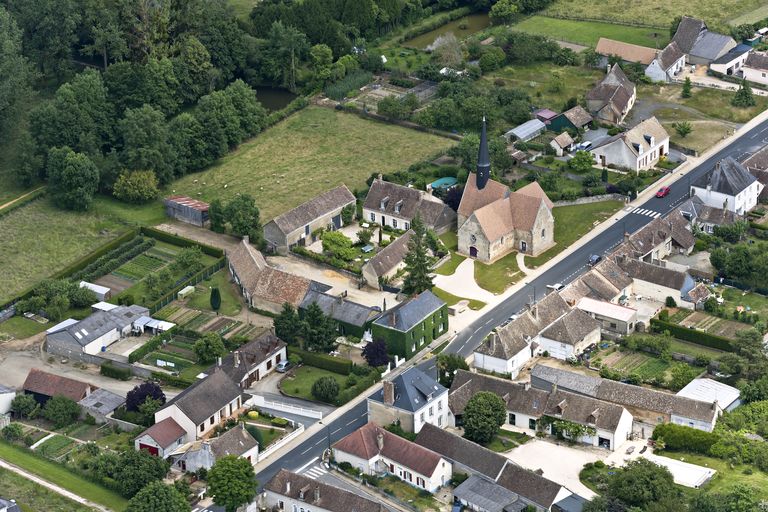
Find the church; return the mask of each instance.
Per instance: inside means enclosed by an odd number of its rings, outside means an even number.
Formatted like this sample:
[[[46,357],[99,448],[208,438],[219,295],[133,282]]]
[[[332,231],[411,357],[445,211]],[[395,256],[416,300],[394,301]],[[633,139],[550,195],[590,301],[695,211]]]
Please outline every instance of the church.
[[[554,218],[552,212],[553,204],[538,183],[534,182],[514,192],[510,191],[509,187],[490,178],[490,163],[485,118],[483,122],[476,172],[469,174],[458,210],[458,252],[486,263],[491,263],[513,251],[536,257],[554,245]]]

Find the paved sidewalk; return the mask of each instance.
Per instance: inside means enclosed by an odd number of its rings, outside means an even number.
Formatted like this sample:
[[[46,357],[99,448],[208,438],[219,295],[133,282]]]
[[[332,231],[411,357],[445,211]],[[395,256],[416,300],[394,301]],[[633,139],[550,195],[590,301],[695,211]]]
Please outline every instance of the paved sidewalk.
[[[454,295],[465,298],[479,300],[488,303],[494,301],[495,295],[479,286],[474,279],[474,270],[475,260],[467,257],[456,269],[454,273],[448,276],[435,274],[434,285]]]

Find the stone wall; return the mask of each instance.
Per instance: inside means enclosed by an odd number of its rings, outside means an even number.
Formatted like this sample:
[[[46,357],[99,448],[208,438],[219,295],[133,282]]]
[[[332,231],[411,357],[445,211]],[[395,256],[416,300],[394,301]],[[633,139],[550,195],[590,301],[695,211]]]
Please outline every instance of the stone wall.
[[[568,201],[558,201],[554,203],[554,207],[567,206],[579,205],[612,200],[616,200],[624,202],[627,202],[628,197],[617,193],[612,194],[605,194],[588,197],[583,197]]]

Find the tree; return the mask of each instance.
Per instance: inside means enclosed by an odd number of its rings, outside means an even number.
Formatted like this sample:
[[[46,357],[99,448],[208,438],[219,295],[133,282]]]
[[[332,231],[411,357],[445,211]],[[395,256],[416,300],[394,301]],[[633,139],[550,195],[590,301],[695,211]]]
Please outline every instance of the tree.
[[[330,47],[325,44],[318,44],[311,47],[309,52],[311,61],[311,67],[315,79],[321,88],[331,77],[331,68],[333,61],[333,53]]]
[[[185,496],[172,486],[166,485],[159,481],[155,481],[149,483],[130,499],[126,512],[188,512],[192,509]]]
[[[206,48],[195,36],[187,35],[176,46],[177,55],[172,60],[174,73],[179,85],[178,94],[184,103],[191,104],[210,91],[214,77],[214,69],[210,59],[210,54]]]
[[[198,359],[202,363],[210,363],[214,361],[219,357],[226,355],[227,351],[220,335],[215,332],[208,332],[195,342],[193,349]]]
[[[686,77],[683,84],[681,94],[682,98],[690,98],[692,95],[692,85],[691,80],[689,76],[686,76]]]
[[[145,382],[138,385],[128,392],[126,396],[126,410],[131,411],[138,411],[140,405],[144,403],[148,398],[159,401],[162,406],[166,401],[165,395],[160,386],[153,382]]]
[[[194,274],[203,268],[202,257],[202,253],[200,246],[194,245],[183,249],[178,253],[173,263],[173,267],[178,271],[183,272],[187,275]]]
[[[385,339],[377,338],[370,342],[363,348],[362,355],[365,359],[368,365],[372,367],[384,366],[389,363],[389,358],[387,350],[387,345]]]
[[[569,168],[578,173],[589,172],[592,168],[594,164],[593,155],[587,151],[580,150],[575,153],[574,157],[569,160],[568,163]]]
[[[120,153],[120,159],[126,168],[133,171],[144,170],[153,170],[161,184],[168,184],[173,178],[173,163],[174,157],[172,153],[164,113],[146,104],[138,108],[125,110],[124,118],[119,122],[119,133],[122,140],[123,149]]]
[[[150,200],[155,199],[159,194],[157,178],[154,171],[131,171],[133,172],[123,172],[113,186],[113,195],[119,199],[131,203],[145,203]]]
[[[669,384],[670,388],[676,391],[681,389],[684,387],[700,373],[700,370],[696,369],[685,363],[678,363],[673,366],[671,370],[671,378]]]
[[[35,78],[35,74],[29,61],[22,53],[22,32],[11,15],[4,7],[0,5],[0,134],[4,134],[10,126],[12,121],[17,118],[20,107],[28,101],[33,93],[32,84]]]
[[[166,476],[169,468],[169,463],[159,457],[154,456],[145,450],[128,450],[120,454],[113,478],[118,482],[118,487],[121,494],[126,497],[130,498],[136,495],[139,491],[152,482],[159,481]]]
[[[441,66],[456,69],[460,68],[463,62],[463,55],[461,45],[455,35],[449,32],[449,33],[439,36],[431,45],[436,62]]]
[[[54,425],[56,429],[70,425],[76,421],[80,412],[80,406],[74,401],[61,395],[57,395],[49,399],[45,404],[43,408],[43,416]]]
[[[275,335],[289,344],[297,342],[302,333],[302,322],[293,305],[287,302],[285,302],[280,313],[274,320]]]
[[[678,135],[683,138],[687,137],[691,133],[693,129],[691,123],[688,121],[673,122],[673,126]]]
[[[215,504],[226,508],[226,512],[235,512],[238,507],[251,501],[255,497],[257,484],[252,464],[245,459],[230,454],[217,460],[208,473],[208,493],[213,496]]]
[[[502,49],[496,46],[492,46],[483,52],[479,60],[480,69],[485,73],[498,69],[503,66],[506,59],[506,55]]]
[[[338,335],[335,321],[324,313],[316,303],[312,303],[306,309],[303,314],[301,335],[304,342],[304,349],[315,352],[327,353],[334,349],[336,345],[336,339]]]
[[[458,370],[470,370],[464,358],[457,354],[452,354],[440,353],[437,358],[437,362],[438,378],[440,383],[447,388],[451,387],[454,377]]]
[[[273,58],[275,63],[276,76],[273,78],[278,78],[282,76],[283,85],[292,91],[296,92],[296,81],[298,65],[303,55],[307,50],[309,45],[305,34],[293,27],[283,25],[282,21],[275,21],[272,25],[268,37],[269,43],[269,47],[268,51]]]
[[[743,79],[740,85],[738,90],[733,98],[732,97],[731,105],[736,107],[743,108],[747,108],[756,105],[756,101],[754,98],[752,90],[750,86],[747,81]]]
[[[63,208],[73,210],[87,210],[90,206],[99,183],[99,171],[87,155],[80,153],[76,153],[67,147],[64,148],[52,148],[49,152],[47,170],[51,192],[55,203]]]
[[[628,506],[643,509],[652,503],[676,496],[677,492],[672,475],[669,470],[646,459],[640,458],[629,462],[620,470],[613,475],[609,481],[607,494],[616,498]]]
[[[220,291],[218,287],[212,287],[210,294],[210,304],[211,308],[218,313],[221,306],[221,295]]]
[[[256,246],[261,246],[263,239],[263,230],[260,221],[260,213],[255,201],[249,194],[241,194],[232,199],[228,204],[225,211],[227,219],[230,225],[232,233],[239,236],[249,236],[250,243]]]
[[[209,210],[210,227],[213,232],[224,233],[226,229],[226,216],[224,204],[218,197],[210,203]]]
[[[1,430],[2,436],[5,440],[12,442],[19,440],[24,436],[24,431],[19,423],[10,423]]]
[[[253,136],[260,132],[266,120],[266,111],[257,99],[256,91],[244,82],[239,79],[227,86],[224,92],[237,113],[240,127],[240,140]]]
[[[330,403],[335,403],[340,390],[337,382],[332,376],[324,376],[317,379],[313,384],[311,390],[312,396],[323,402]]]
[[[491,8],[489,14],[491,20],[494,25],[508,23],[514,20],[514,19],[518,14],[519,10],[518,5],[514,0],[498,0]]]
[[[368,245],[373,237],[373,232],[369,229],[362,229],[357,231],[356,235],[358,240],[358,243],[362,245]]]
[[[430,261],[426,239],[426,228],[418,214],[412,219],[411,226],[412,233],[408,245],[408,252],[404,258],[406,274],[403,283],[403,293],[410,295],[418,294],[426,290],[431,290],[434,285],[432,279],[430,272]]]
[[[39,406],[32,395],[24,394],[19,394],[11,401],[11,409],[14,413],[16,417],[23,418],[29,418],[33,411]]]
[[[741,24],[731,28],[731,34],[733,38],[737,41],[745,41],[751,38],[755,35],[755,30],[753,25],[749,24]]]
[[[506,419],[506,405],[503,399],[494,393],[486,391],[482,391],[477,393],[469,399],[463,413],[464,437],[479,444],[487,444],[492,440]]]

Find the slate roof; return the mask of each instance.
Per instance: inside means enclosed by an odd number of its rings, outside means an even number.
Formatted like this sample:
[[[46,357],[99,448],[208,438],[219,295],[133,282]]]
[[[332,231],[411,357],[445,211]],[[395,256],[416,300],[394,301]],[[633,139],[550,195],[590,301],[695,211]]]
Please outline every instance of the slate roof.
[[[592,117],[582,106],[578,105],[562,113],[572,124],[578,128],[580,128],[588,124],[593,121]]]
[[[0,384],[0,394],[16,393],[16,389]]]
[[[227,257],[242,285],[251,296],[272,302],[282,304],[287,302],[295,306],[299,305],[306,294],[310,289],[312,282],[308,279],[279,270],[269,266],[261,253],[250,244],[246,238],[233,249],[227,252]]]
[[[211,449],[217,459],[229,455],[240,456],[257,446],[258,442],[245,428],[244,423],[240,423],[239,426],[232,428],[219,436],[210,440]]]
[[[655,117],[652,117],[643,121],[628,131],[607,139],[594,147],[595,149],[617,143],[623,143],[635,156],[639,156],[644,153],[661,144],[664,140],[670,137],[663,127]],[[654,143],[654,147],[650,145],[651,137],[653,137]]]
[[[511,462],[504,467],[504,468],[497,482],[504,487],[537,504],[548,511],[562,489],[561,485],[546,478],[532,471],[523,468]]]
[[[497,479],[508,460],[503,456],[468,440],[428,423],[423,425],[416,438],[415,443],[431,450],[451,461],[467,467],[493,480]]]
[[[270,331],[261,334],[256,338],[239,347],[236,351],[229,353],[223,357],[221,365],[218,368],[229,376],[234,383],[240,383],[252,370],[284,348],[287,344]],[[217,366],[213,365],[206,371],[210,374],[216,370]],[[237,353],[237,365],[236,363],[235,352]]]
[[[540,364],[536,364],[531,371],[531,381],[532,385],[536,385],[536,378],[552,384],[557,384],[560,388],[582,394],[588,396],[596,396],[602,379],[595,377],[584,375],[580,373],[572,372]]]
[[[710,65],[719,64],[727,64],[731,62],[741,56],[752,51],[754,49],[748,45],[739,45],[723,55],[711,62]]]
[[[462,500],[478,507],[482,510],[489,512],[507,512],[524,510],[526,503],[522,502],[517,494],[503,487],[488,479],[478,475],[471,475],[464,482],[454,489],[453,494],[456,499]]]
[[[731,157],[727,157],[717,163],[713,169],[692,182],[691,186],[704,189],[710,186],[712,191],[718,192],[730,196],[735,196],[747,188],[756,181],[756,178],[746,170],[746,168]]]
[[[613,432],[616,430],[624,410],[622,406],[611,403],[591,397],[568,392],[558,388],[558,390],[551,393],[547,402],[546,414],[584,425],[593,425],[597,428]]]
[[[281,232],[287,235],[309,224],[315,220],[329,214],[350,204],[355,204],[356,198],[344,184],[325,192],[277,217],[270,221],[275,224]]]
[[[0,497],[0,507],[5,507],[2,509],[8,512],[22,512],[20,506],[14,501],[4,499]]]
[[[670,68],[685,55],[679,46],[675,41],[672,41],[660,52],[656,58],[662,70],[666,71]]]
[[[440,455],[430,450],[390,432],[370,422],[348,435],[333,445],[333,449],[353,455],[364,460],[370,460],[380,455],[420,474],[429,477],[434,473],[442,459]],[[378,435],[382,436],[383,449],[379,451]]]
[[[335,320],[357,326],[362,327],[367,323],[378,317],[381,312],[380,308],[367,306],[339,297],[316,291],[309,291],[300,305],[300,308],[305,309],[314,303],[318,305],[325,315],[329,316]]]
[[[504,198],[508,196],[511,192],[507,186],[499,182],[490,179],[482,190],[478,189],[476,183],[476,173],[470,172],[462,196],[458,210],[458,214],[468,218],[475,211],[489,204]]]
[[[91,384],[46,372],[33,367],[29,372],[22,387],[25,392],[29,392],[51,397],[56,396],[64,396],[77,402],[84,398],[91,392],[97,388]]]
[[[426,290],[418,295],[407,299],[390,309],[382,313],[380,317],[373,322],[380,326],[404,332],[408,332],[421,322],[428,316],[434,313],[444,306],[445,302],[436,296],[430,290]]]
[[[768,54],[761,52],[751,52],[747,57],[744,66],[749,67],[763,71],[768,70]]]
[[[722,53],[725,48],[729,49],[736,46],[736,43],[731,36],[716,33],[706,30],[698,39],[689,53],[694,56],[709,60],[714,60]]]
[[[112,412],[125,403],[126,399],[125,397],[102,388],[99,388],[90,393],[90,394],[78,402],[80,406],[97,412],[102,415],[106,415]]]
[[[416,367],[412,367],[403,373],[397,376],[393,380],[395,397],[393,406],[405,411],[414,412],[422,408],[426,403],[443,394],[447,389],[443,386]],[[370,396],[370,399],[378,402],[383,403],[383,388]]]
[[[150,427],[140,434],[138,437],[141,437],[145,435],[153,439],[160,447],[165,448],[169,446],[180,438],[185,436],[186,432],[172,417],[168,417]]]
[[[570,146],[574,142],[572,138],[568,132],[563,132],[555,137],[553,140],[562,150]]]
[[[300,501],[304,501],[309,506],[334,512],[388,512],[387,508],[382,504],[341,488],[330,485],[318,480],[313,480],[306,476],[291,472],[282,468],[264,487],[265,490]],[[319,491],[319,500],[315,500],[315,490]],[[303,493],[304,499],[298,498]],[[290,483],[290,491],[286,490]]]
[[[403,260],[409,249],[408,242],[413,234],[413,230],[409,230],[376,254],[376,255],[363,265],[364,268],[367,267],[372,269],[375,275],[380,276],[385,275],[399,265]]]
[[[48,339],[77,345],[84,347],[107,333],[116,329],[121,330],[130,325],[141,316],[149,315],[149,309],[135,304],[130,306],[119,306],[108,311],[96,311],[84,319],[48,335]]]
[[[737,219],[737,215],[733,211],[712,207],[704,204],[702,200],[697,196],[693,196],[692,198],[678,206],[678,211],[682,214],[684,212],[690,214],[692,218],[700,222],[709,223],[715,225],[724,225],[734,223]]]
[[[642,261],[627,257],[617,257],[617,262],[632,278],[660,285],[674,289],[681,290],[686,282],[687,273],[663,267]]]
[[[655,59],[657,52],[655,49],[601,37],[596,45],[595,52],[601,55],[608,56],[618,56],[624,61],[648,65]]]
[[[673,41],[677,43],[681,50],[686,54],[691,53],[691,51],[702,32],[706,31],[706,24],[702,20],[687,16],[683,16],[680,22],[673,38]]]
[[[198,380],[171,400],[167,402],[161,410],[175,405],[179,409],[196,425],[198,425],[241,395],[241,390],[227,375],[223,370],[215,368],[213,372],[203,379]]]
[[[593,269],[612,285],[616,290],[621,290],[629,286],[633,283],[632,279],[619,267],[613,259],[609,258],[605,258],[596,265]]]
[[[609,105],[618,115],[626,111],[633,96],[635,91],[635,86],[626,76],[618,64],[614,64],[609,73],[593,88],[586,95],[587,100],[601,101],[602,105],[597,110],[601,110],[605,105]]]
[[[382,180],[381,178],[377,178],[372,183],[363,205],[364,208],[388,216],[394,216],[410,220],[418,214],[427,227],[434,228],[449,224],[456,217],[452,217],[453,211],[437,198],[417,189]]]
[[[542,332],[542,336],[552,340],[574,346],[584,340],[586,336],[595,331],[600,329],[600,322],[596,320],[586,313],[579,309],[573,309]]]

